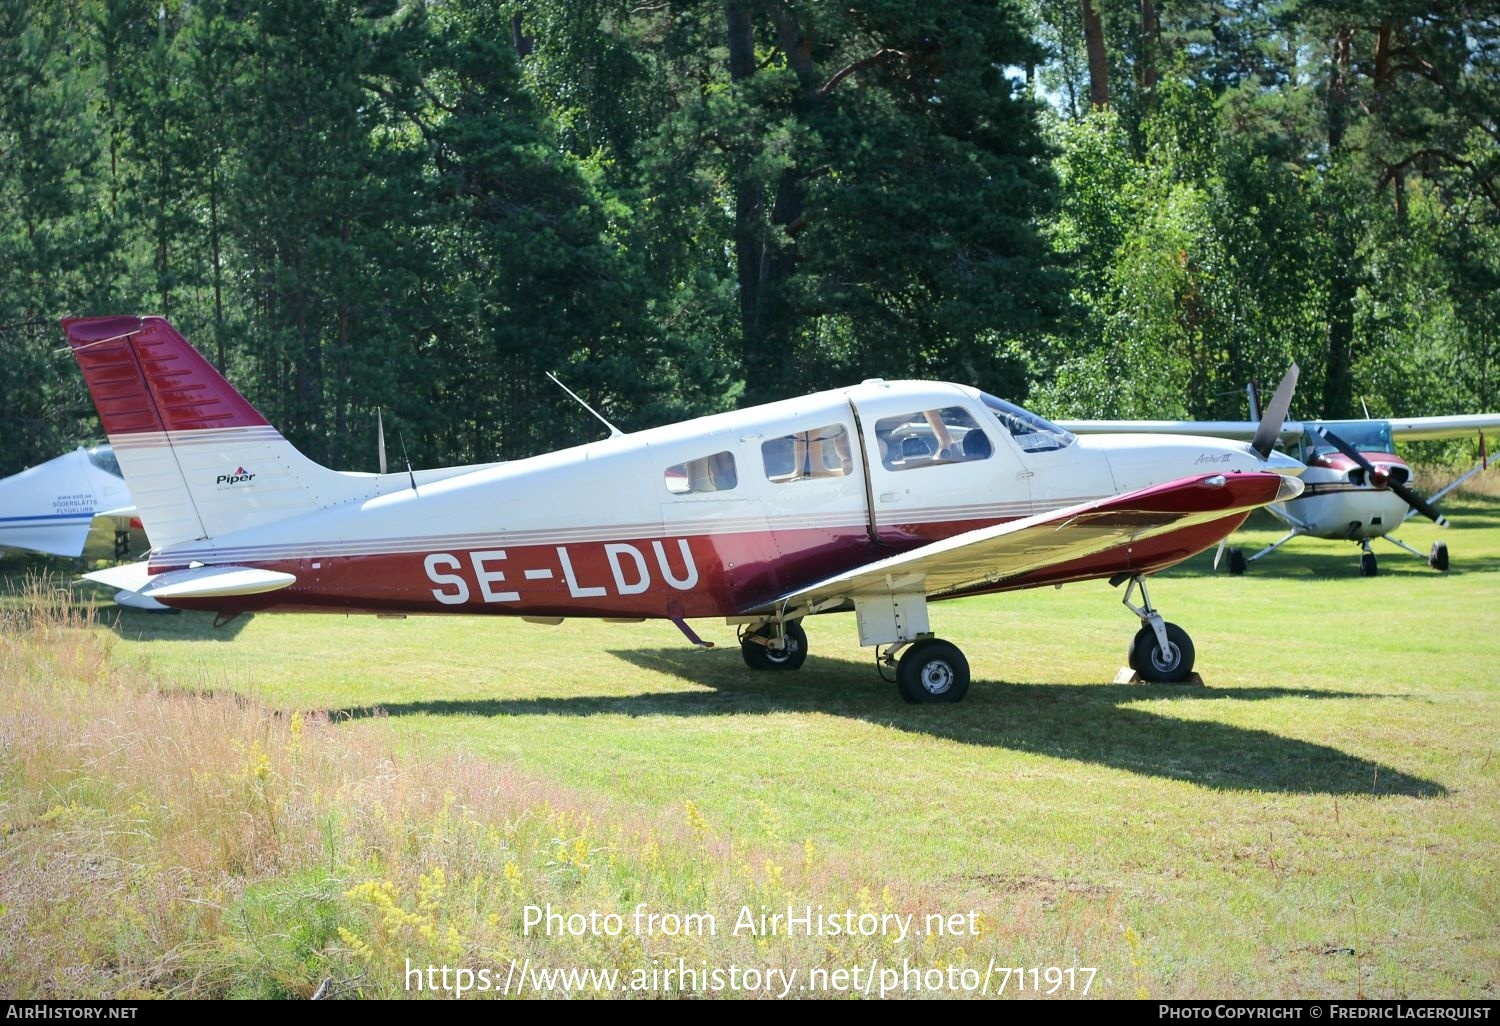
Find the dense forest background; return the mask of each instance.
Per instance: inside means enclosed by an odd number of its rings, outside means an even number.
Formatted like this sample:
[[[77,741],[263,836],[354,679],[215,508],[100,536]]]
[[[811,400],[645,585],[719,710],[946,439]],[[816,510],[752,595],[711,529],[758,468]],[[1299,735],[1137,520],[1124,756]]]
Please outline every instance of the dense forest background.
[[[553,370],[626,430],[882,375],[969,381],[1057,416],[1244,417],[1244,383],[1273,383],[1293,358],[1304,367],[1296,415],[1418,414],[1500,409],[1500,12],[1493,3],[1392,0],[437,0],[0,0],[0,474],[51,457],[100,431],[56,322],[64,315],[164,313],[307,454],[342,469],[374,469],[376,409],[418,465],[518,457],[601,433],[543,375]]]

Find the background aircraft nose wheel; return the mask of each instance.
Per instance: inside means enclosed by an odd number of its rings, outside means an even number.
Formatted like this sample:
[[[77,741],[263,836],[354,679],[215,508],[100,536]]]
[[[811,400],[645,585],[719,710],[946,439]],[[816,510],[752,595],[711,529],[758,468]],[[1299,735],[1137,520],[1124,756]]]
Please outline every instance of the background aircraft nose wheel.
[[[804,664],[807,656],[807,636],[799,621],[788,621],[784,625],[785,646],[778,650],[754,639],[774,639],[777,634],[776,624],[768,624],[744,636],[741,641],[742,658],[751,670],[797,670]]]
[[[1191,677],[1195,656],[1194,647],[1187,633],[1177,625],[1169,622],[1164,625],[1169,650],[1163,654],[1155,630],[1144,624],[1134,637],[1131,648],[1129,664],[1143,679],[1155,683],[1183,683]]]
[[[1243,551],[1239,548],[1230,548],[1227,553],[1228,565],[1228,571],[1230,575],[1239,576],[1245,574],[1247,567],[1247,563]]]
[[[1449,558],[1448,549],[1444,541],[1433,542],[1428,559],[1430,567],[1441,572],[1446,572],[1449,568]]]
[[[955,703],[962,700],[970,685],[970,671],[966,658],[957,647],[945,641],[929,638],[914,643],[901,656],[897,665],[897,685],[902,698],[910,704]]]
[[[1362,577],[1372,577],[1377,576],[1378,568],[1376,557],[1374,553],[1366,551],[1360,555],[1359,574]]]

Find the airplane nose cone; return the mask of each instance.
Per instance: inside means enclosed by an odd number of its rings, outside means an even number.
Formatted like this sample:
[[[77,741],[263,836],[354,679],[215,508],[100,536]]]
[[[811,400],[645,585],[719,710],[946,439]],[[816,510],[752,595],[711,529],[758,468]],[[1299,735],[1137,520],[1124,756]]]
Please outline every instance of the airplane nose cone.
[[[1294,476],[1284,476],[1279,483],[1276,502],[1285,502],[1301,495],[1305,487],[1304,483],[1298,478]]]
[[[1266,462],[1265,470],[1287,475],[1299,476],[1307,469],[1305,464],[1291,456],[1276,450],[1272,450]]]

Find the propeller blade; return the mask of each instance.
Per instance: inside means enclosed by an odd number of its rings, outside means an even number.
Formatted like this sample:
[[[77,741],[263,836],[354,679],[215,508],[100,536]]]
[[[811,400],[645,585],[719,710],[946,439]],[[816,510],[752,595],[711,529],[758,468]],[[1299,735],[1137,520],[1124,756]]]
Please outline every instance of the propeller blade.
[[[1353,461],[1365,470],[1367,475],[1376,475],[1376,469],[1365,456],[1343,439],[1325,427],[1320,426],[1316,430],[1318,435],[1331,444],[1341,453]]]
[[[1440,526],[1449,526],[1446,518],[1428,502],[1404,484],[1392,481],[1386,486],[1404,500],[1413,509],[1432,520]],[[1316,432],[1343,454],[1366,470],[1367,480],[1373,480],[1377,470],[1364,455],[1340,437],[1324,427],[1319,427]]]
[[[1268,460],[1288,414],[1299,373],[1299,366],[1293,362],[1267,406],[1255,433],[1251,446],[1263,459]]]
[[[383,429],[383,416],[382,412],[378,407],[377,414],[378,448],[378,459],[379,473],[383,475],[387,473],[387,461],[385,443],[385,439]]]
[[[1441,527],[1448,527],[1448,521],[1440,512],[1422,497],[1403,484],[1391,481],[1389,488],[1407,502],[1409,506],[1428,518]]]
[[[1219,567],[1221,559],[1227,546],[1228,536],[1221,540],[1216,552],[1213,563],[1213,568],[1216,572]]]

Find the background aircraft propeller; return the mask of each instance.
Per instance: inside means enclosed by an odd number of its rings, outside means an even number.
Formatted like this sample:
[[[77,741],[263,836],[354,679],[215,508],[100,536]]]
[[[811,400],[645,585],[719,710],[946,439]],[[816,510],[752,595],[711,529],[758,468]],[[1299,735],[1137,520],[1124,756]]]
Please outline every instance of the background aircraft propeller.
[[[1389,475],[1380,471],[1361,453],[1347,442],[1325,427],[1318,427],[1317,433],[1342,453],[1365,470],[1368,481],[1376,487],[1385,487],[1396,493],[1414,509],[1442,527],[1449,526],[1446,518],[1426,500],[1404,484],[1389,479]]]

